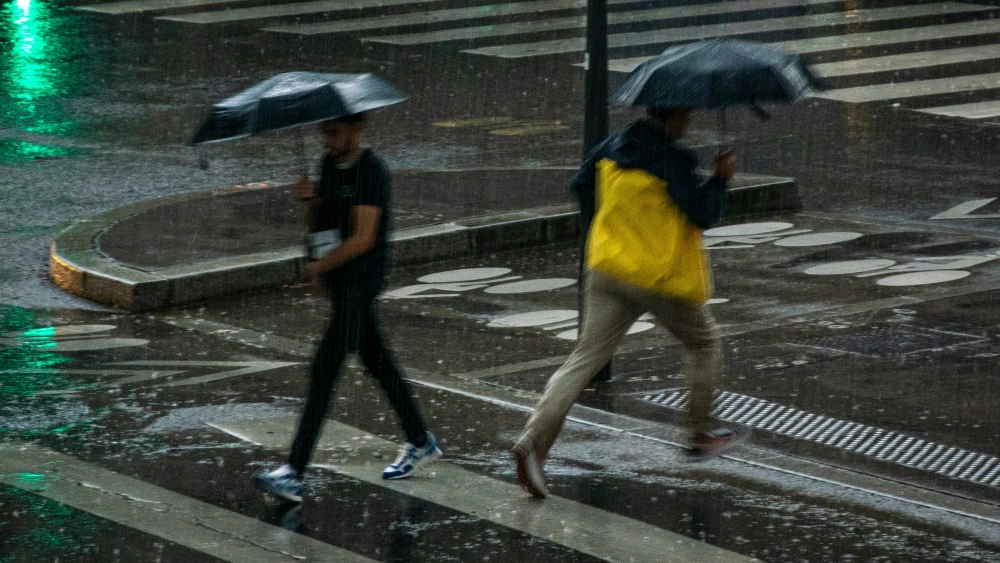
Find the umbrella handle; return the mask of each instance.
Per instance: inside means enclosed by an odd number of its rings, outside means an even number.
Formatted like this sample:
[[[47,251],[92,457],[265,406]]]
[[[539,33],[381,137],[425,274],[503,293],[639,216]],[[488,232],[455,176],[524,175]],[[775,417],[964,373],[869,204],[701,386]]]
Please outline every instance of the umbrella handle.
[[[727,134],[727,130],[726,107],[722,107],[719,112],[718,119],[718,129],[720,152],[729,152],[730,148],[726,142]]]
[[[771,117],[769,113],[762,108],[756,103],[750,104],[750,108],[754,113],[757,117],[763,121],[768,121]]]
[[[302,177],[308,179],[309,177],[309,162],[305,152],[305,141],[303,132],[301,127],[296,128],[297,151],[301,174]]]

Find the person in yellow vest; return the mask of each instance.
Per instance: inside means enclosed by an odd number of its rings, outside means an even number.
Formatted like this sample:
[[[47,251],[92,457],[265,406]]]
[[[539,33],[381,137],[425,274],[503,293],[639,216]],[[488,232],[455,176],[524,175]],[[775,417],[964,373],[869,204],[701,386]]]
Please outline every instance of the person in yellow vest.
[[[719,426],[710,418],[715,376],[721,366],[720,332],[706,303],[713,291],[710,264],[702,244],[702,232],[721,219],[726,202],[728,180],[734,175],[735,163],[731,153],[721,153],[716,157],[714,175],[706,181],[696,173],[697,160],[694,154],[675,143],[685,135],[693,115],[692,107],[649,108],[646,117],[613,134],[591,152],[571,185],[579,200],[586,233],[584,307],[586,312],[574,351],[550,380],[520,439],[512,449],[519,484],[537,498],[548,496],[543,465],[572,405],[594,375],[609,360],[632,324],[648,310],[686,347],[690,393],[688,419],[690,431],[688,454],[697,459],[714,456],[744,440],[746,431],[738,427]]]

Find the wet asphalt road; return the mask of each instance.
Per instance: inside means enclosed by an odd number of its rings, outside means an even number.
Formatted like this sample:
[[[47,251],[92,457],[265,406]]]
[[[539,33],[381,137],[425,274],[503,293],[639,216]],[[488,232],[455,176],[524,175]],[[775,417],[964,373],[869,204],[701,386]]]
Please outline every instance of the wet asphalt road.
[[[198,168],[199,154],[183,145],[210,103],[284,69],[372,71],[386,75],[413,96],[409,103],[381,112],[372,123],[372,139],[394,168],[569,165],[579,162],[583,76],[568,57],[507,63],[461,56],[452,49],[382,49],[340,40],[286,41],[245,28],[180,29],[152,24],[146,17],[110,19],[73,13],[64,4],[26,0],[4,4],[0,152],[0,312],[1,434],[12,443],[28,442],[211,505],[228,521],[240,515],[379,561],[599,561],[567,545],[328,469],[313,471],[302,514],[289,513],[251,488],[248,474],[281,463],[283,454],[235,438],[207,424],[296,416],[302,404],[306,362],[324,322],[326,304],[304,288],[291,288],[147,315],[116,312],[59,293],[44,278],[48,242],[63,225],[124,203],[213,186],[290,177],[298,171],[294,136],[276,135],[210,147],[208,170]],[[883,104],[846,105],[820,100],[777,110],[766,124],[739,113],[730,118],[742,171],[797,177],[806,206],[803,214],[775,219],[801,231],[860,233],[859,239],[793,248],[762,239],[729,241],[713,252],[719,303],[714,310],[726,329],[726,371],[720,385],[757,426],[752,444],[776,455],[816,462],[812,479],[730,459],[696,467],[682,462],[674,445],[588,423],[570,424],[549,465],[553,494],[763,561],[999,561],[999,524],[816,478],[835,467],[994,506],[1000,499],[991,477],[1000,425],[996,422],[997,263],[987,259],[1000,248],[996,219],[929,219],[969,200],[995,197],[996,119],[977,122],[924,115]],[[527,280],[574,278],[576,248],[562,246],[395,271],[392,290],[411,289],[381,304],[387,327],[449,460],[481,477],[513,483],[507,452],[527,416],[514,399],[530,400],[570,347],[575,286],[516,293],[445,289],[418,287],[420,277],[457,269],[502,267]],[[72,507],[74,496],[41,497],[51,480],[18,472],[0,485],[0,561],[217,561],[170,534],[180,523],[144,531],[136,521]],[[584,393],[581,404],[665,430],[681,421],[668,399],[684,383],[677,350],[660,327],[631,335],[616,362],[616,381]],[[399,430],[371,382],[351,367],[340,384],[330,418],[389,440],[400,440]],[[970,258],[986,260],[952,267],[967,277],[925,286],[879,285],[878,280],[905,273],[809,275],[807,269],[863,259],[888,268]],[[855,424],[863,443],[823,444],[820,424],[774,424],[765,417],[780,411],[788,416],[823,416],[832,432]],[[713,138],[715,117],[707,114],[695,123],[695,139]],[[927,443],[935,459],[908,466]],[[90,327],[70,331],[28,332],[48,326]],[[613,123],[625,123],[633,114],[615,109]],[[996,201],[973,213],[997,213]]]
[[[260,448],[212,428],[209,424],[238,425],[262,419],[294,417],[301,408],[310,343],[324,323],[325,303],[302,287],[147,315],[104,314],[67,310],[36,316],[7,310],[8,329],[53,324],[76,326],[75,334],[37,331],[21,336],[22,346],[6,348],[5,364],[26,373],[8,383],[4,394],[23,397],[4,411],[8,437],[26,439],[106,469],[203,501],[215,507],[280,526],[376,560],[592,560],[571,549],[448,508],[320,468],[307,479],[310,494],[300,515],[289,515],[250,486],[249,473],[282,462],[282,452]],[[995,525],[849,488],[727,460],[697,466],[684,462],[675,446],[591,425],[570,423],[549,464],[553,494],[766,561],[993,561],[998,538]],[[490,479],[513,483],[513,469],[507,453],[525,419],[525,411],[467,395],[470,390],[537,391],[549,369],[517,369],[510,362],[565,355],[571,344],[541,327],[490,327],[488,323],[545,307],[571,306],[576,289],[570,286],[534,293],[513,294],[472,292],[454,298],[386,299],[381,307],[398,354],[416,382],[418,398],[450,462]],[[985,354],[987,343],[897,357],[860,359],[830,349],[793,350],[775,341],[857,332],[900,315],[877,308],[860,316],[824,315],[805,322],[775,313],[768,319],[784,326],[727,337],[727,373],[722,388],[989,453],[997,430],[990,418],[966,409],[969,395],[954,406],[937,392],[921,406],[914,392],[899,399],[900,378],[937,380],[941,373],[964,370],[961,358]],[[581,402],[602,411],[632,416],[656,427],[678,423],[676,413],[638,400],[652,390],[680,386],[678,353],[658,327],[631,336],[616,362],[616,381],[587,391]],[[823,466],[843,466],[973,498],[996,499],[993,489],[889,464],[879,465],[839,450],[757,431],[754,446],[819,460]],[[402,289],[420,277],[454,269],[507,268],[529,280],[556,280],[574,264],[573,248],[557,247],[528,253],[494,255],[477,260],[397,270],[393,289]],[[358,368],[346,371],[330,413],[332,419],[394,441],[402,437],[377,390]],[[721,293],[732,300],[715,307],[727,330],[740,326],[741,313],[726,311],[752,295],[721,281],[734,275],[723,257],[717,265]],[[121,526],[82,515],[70,552],[113,550],[89,529],[118,530]],[[931,301],[905,322],[914,331],[927,324],[956,330],[937,312],[946,302]],[[137,532],[123,533],[132,546],[151,561],[158,548]],[[12,491],[4,505],[19,510],[25,494]],[[963,330],[988,332],[989,327],[965,317]],[[866,362],[877,363],[878,382],[865,377]],[[967,383],[986,390],[991,379],[985,374]],[[852,293],[843,300],[863,304],[868,296]],[[371,471],[391,460],[376,453]],[[785,276],[762,266],[755,276]],[[984,268],[973,275],[984,279],[991,274]],[[956,417],[938,421],[939,412]]]

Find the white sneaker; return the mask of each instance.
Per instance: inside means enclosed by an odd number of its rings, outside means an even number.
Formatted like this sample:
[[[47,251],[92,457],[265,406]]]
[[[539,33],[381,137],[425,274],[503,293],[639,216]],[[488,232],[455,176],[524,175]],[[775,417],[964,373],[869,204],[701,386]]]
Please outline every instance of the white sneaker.
[[[258,487],[287,501],[298,503],[302,503],[303,484],[294,471],[289,465],[285,465],[270,472],[258,471],[252,476],[253,481]]]
[[[384,469],[383,473],[383,479],[391,480],[409,478],[418,467],[439,458],[443,455],[434,436],[428,432],[426,442],[421,448],[409,443],[404,443],[395,462]]]

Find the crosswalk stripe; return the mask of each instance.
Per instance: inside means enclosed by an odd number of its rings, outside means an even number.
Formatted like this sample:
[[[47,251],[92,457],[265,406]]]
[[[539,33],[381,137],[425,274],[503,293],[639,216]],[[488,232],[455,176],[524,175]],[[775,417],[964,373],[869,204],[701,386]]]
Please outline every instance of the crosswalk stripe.
[[[433,11],[371,18],[264,28],[264,31],[305,35],[333,34],[372,30],[382,30],[396,27],[482,19],[500,16],[542,13],[586,7],[586,0],[539,0],[531,2],[522,2]]]
[[[857,33],[779,42],[775,44],[788,51],[800,54],[810,54],[840,50],[897,45],[920,41],[952,39],[988,34],[1000,34],[1000,26],[995,19],[988,19],[959,23],[922,26],[923,27],[896,29],[864,33]]]
[[[580,28],[585,26],[586,17],[582,16],[569,17],[536,21],[519,22],[497,25],[489,25],[437,31],[362,38],[363,42],[411,46],[436,44],[444,42],[493,38],[533,33],[541,33],[560,30]]]
[[[995,89],[1000,90],[1000,73],[985,74],[916,81],[889,84],[885,84],[830,90],[819,93],[817,97],[851,103],[860,103],[901,99],[943,94]]]
[[[584,504],[554,496],[540,502],[532,499],[517,486],[469,471],[448,462],[437,462],[414,479],[399,481],[381,480],[381,458],[392,456],[397,445],[360,430],[328,419],[316,449],[316,466],[331,469],[347,476],[490,521],[607,561],[656,561],[664,563],[716,562],[723,563],[748,562],[752,559],[657,527]],[[277,418],[261,420],[212,423],[215,427],[234,436],[270,449],[285,449],[291,441],[297,418]]]
[[[35,445],[7,443],[0,445],[0,483],[41,496],[121,525],[129,527],[231,563],[285,563],[296,560],[329,563],[376,563],[372,559],[260,521],[76,459]]]
[[[798,16],[741,22],[661,29],[651,31],[613,34],[608,37],[609,48],[649,46],[660,44],[673,44],[715,37],[745,35],[772,32],[830,28],[831,34],[835,25],[855,25],[937,15],[941,16],[967,14],[996,10],[996,7],[959,3],[933,3],[831,13],[807,16]],[[577,53],[585,51],[585,39],[574,38],[509,45],[466,49],[465,53],[511,59],[539,56]]]
[[[1000,101],[989,101],[983,102],[927,108],[916,110],[923,113],[954,117],[960,117],[970,119],[982,119],[996,117],[1000,117]]]
[[[220,5],[231,5],[241,3],[247,3],[254,0],[135,0],[131,1],[104,3],[75,7],[76,10],[111,15],[119,15],[138,14],[192,7],[193,8]]]
[[[204,12],[173,16],[163,16],[156,18],[158,20],[202,25],[240,22],[271,18],[288,17],[311,14],[341,12],[350,11],[367,8],[377,8],[393,6],[438,3],[442,0],[318,0],[314,1],[247,8]]]
[[[961,63],[1000,59],[1000,45],[981,46],[927,51],[861,59],[856,59],[818,64],[811,67],[820,77],[829,78],[906,70]]]
[[[530,33],[582,28],[586,27],[586,17],[568,17],[528,22],[519,22],[461,29],[396,35],[370,38],[370,42],[404,45],[432,44],[447,41],[500,37]],[[628,11],[609,12],[607,22],[611,25],[648,22],[681,18],[730,14],[788,7],[803,6],[802,0],[748,0],[686,6]],[[825,4],[839,4],[843,0],[810,0],[809,5],[814,6]]]
[[[994,20],[981,20],[969,22],[899,29],[873,32],[848,34],[771,43],[771,44],[788,52],[800,54],[812,54],[832,51],[896,45],[931,40],[953,39],[988,34],[1000,34],[1000,25]],[[630,72],[637,66],[652,57],[644,56],[609,60],[609,71],[626,73]]]

